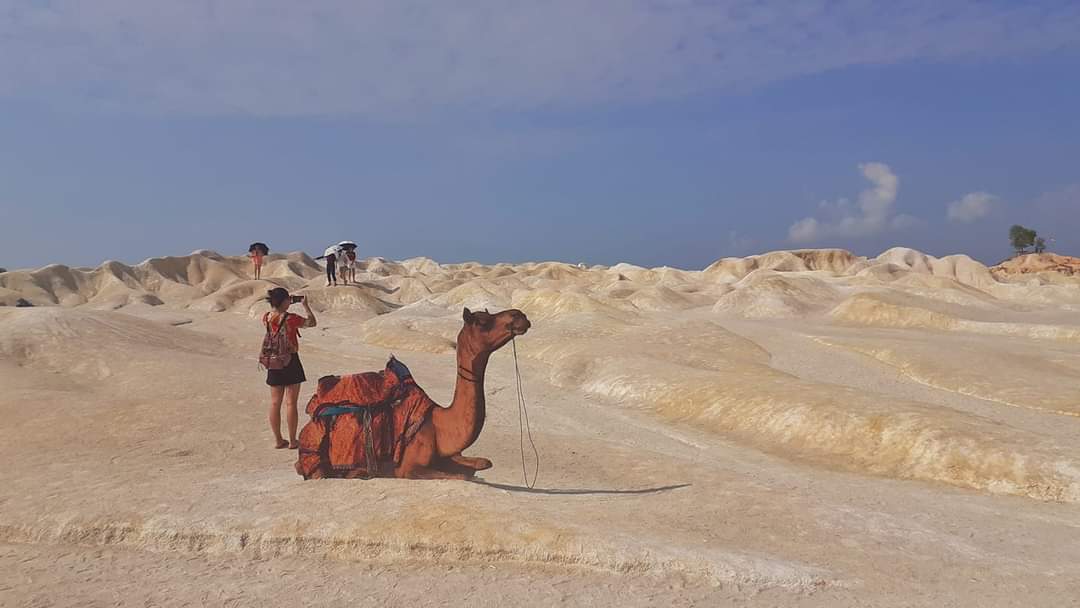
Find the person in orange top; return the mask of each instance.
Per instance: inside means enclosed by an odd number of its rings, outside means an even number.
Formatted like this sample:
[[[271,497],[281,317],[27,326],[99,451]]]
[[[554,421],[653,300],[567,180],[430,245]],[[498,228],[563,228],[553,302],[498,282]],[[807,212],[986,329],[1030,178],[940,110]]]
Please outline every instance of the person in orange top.
[[[249,256],[252,261],[255,280],[261,279],[261,269],[263,265],[264,257],[268,253],[268,249],[264,243],[258,242],[260,243],[253,243],[249,248]]]
[[[254,273],[254,278],[257,280],[261,278],[261,270],[263,263],[263,255],[260,251],[256,250],[251,252],[251,257],[253,265]]]
[[[299,328],[304,327],[314,327],[318,324],[314,314],[304,296],[291,296],[286,289],[278,287],[268,291],[267,300],[273,309],[263,315],[262,322],[272,333],[277,331],[284,320],[286,333],[293,354],[287,366],[281,369],[268,370],[266,383],[271,388],[271,404],[269,412],[269,422],[276,441],[275,447],[279,449],[285,448],[296,449],[298,445],[296,437],[298,422],[297,404],[300,384],[307,380],[299,355]],[[285,399],[289,438],[287,443],[283,438],[281,432],[281,405]],[[288,313],[288,308],[294,303],[302,303],[308,317]]]

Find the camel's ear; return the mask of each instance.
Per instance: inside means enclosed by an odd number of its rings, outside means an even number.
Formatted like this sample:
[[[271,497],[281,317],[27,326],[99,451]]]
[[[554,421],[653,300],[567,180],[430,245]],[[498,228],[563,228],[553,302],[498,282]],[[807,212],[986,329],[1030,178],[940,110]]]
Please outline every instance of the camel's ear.
[[[474,315],[466,306],[463,310],[463,319],[465,323],[474,323]]]

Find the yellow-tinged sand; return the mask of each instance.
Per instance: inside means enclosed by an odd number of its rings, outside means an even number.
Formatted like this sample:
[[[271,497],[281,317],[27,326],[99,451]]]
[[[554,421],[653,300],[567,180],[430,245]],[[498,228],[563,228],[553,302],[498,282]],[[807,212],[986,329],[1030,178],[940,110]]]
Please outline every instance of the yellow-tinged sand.
[[[1061,605],[1060,598],[1080,596],[1080,418],[1080,278],[1001,274],[963,256],[936,258],[898,247],[870,260],[839,250],[803,250],[719,261],[704,271],[554,263],[441,265],[428,259],[363,261],[357,286],[325,287],[320,266],[302,253],[269,257],[262,282],[250,280],[247,260],[208,252],[84,270],[58,266],[0,275],[0,407],[0,456],[7,465],[0,475],[0,567],[53,585],[51,593],[20,579],[2,588],[18,603],[70,604],[116,583],[110,567],[145,568],[176,605],[207,601],[180,583],[187,577],[228,587],[236,576],[266,587],[265,572],[244,564],[306,568],[339,598],[388,597],[406,571],[446,577],[446,598],[500,597],[541,606],[588,596],[587,590],[623,577],[640,602],[615,592],[592,603],[620,605],[738,602],[765,605]],[[487,385],[488,423],[472,453],[496,461],[481,483],[380,480],[303,482],[291,469],[293,453],[273,450],[265,419],[266,388],[254,360],[265,289],[278,285],[307,294],[320,316],[320,327],[305,331],[303,357],[308,376],[379,369],[391,352],[406,362],[432,396],[446,403],[454,380],[453,348],[462,308],[522,308],[535,325],[517,344],[542,469],[536,490],[522,488],[513,363],[509,348],[493,356]],[[568,594],[527,594],[539,571],[564,581]],[[95,578],[73,565],[89,553],[103,561]],[[365,572],[351,587],[337,574],[350,563]],[[463,561],[460,574],[440,569]],[[20,297],[36,307],[13,308]]]

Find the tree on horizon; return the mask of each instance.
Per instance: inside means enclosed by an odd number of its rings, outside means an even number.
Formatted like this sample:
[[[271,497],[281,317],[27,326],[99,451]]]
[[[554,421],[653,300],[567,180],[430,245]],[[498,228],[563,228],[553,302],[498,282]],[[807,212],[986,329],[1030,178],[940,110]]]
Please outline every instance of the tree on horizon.
[[[1009,234],[1010,242],[1017,255],[1025,254],[1027,247],[1037,246],[1037,231],[1018,225],[1013,225],[1010,229]],[[1045,249],[1045,241],[1041,244]]]

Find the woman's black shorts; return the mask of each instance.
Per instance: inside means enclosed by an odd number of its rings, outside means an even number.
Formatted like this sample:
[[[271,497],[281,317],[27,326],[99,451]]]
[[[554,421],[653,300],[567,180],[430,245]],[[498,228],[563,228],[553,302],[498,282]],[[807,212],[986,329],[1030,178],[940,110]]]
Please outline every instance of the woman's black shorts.
[[[293,353],[289,364],[284,368],[277,370],[268,370],[266,384],[270,386],[287,386],[302,383],[306,381],[305,372],[298,353]]]

